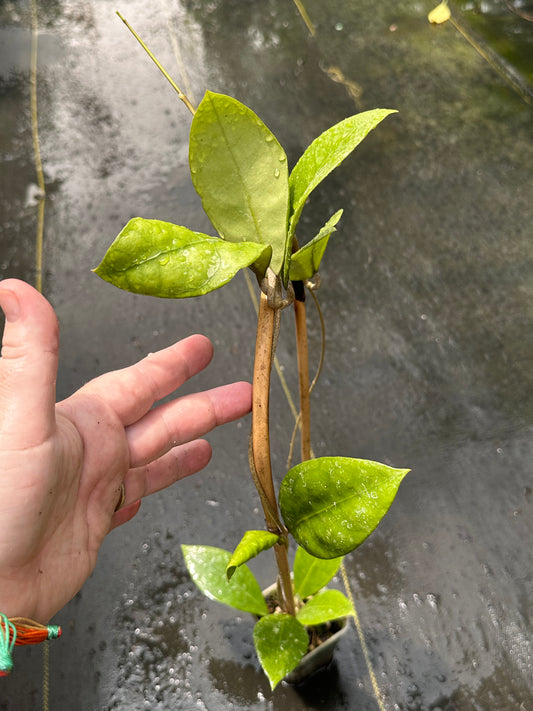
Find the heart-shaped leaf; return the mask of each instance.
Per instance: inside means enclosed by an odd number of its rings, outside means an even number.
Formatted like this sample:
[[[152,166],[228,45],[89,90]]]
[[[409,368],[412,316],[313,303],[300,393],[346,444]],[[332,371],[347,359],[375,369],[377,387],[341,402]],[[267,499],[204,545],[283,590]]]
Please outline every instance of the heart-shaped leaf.
[[[281,271],[286,251],[288,212],[288,170],[285,152],[273,134],[252,110],[232,97],[207,91],[197,110],[191,125],[189,154],[192,182],[202,200],[203,207],[222,239],[234,242],[247,241],[270,245],[273,251],[270,266],[277,275]]]
[[[338,210],[328,221],[316,236],[312,240],[297,251],[290,257],[289,276],[290,280],[295,281],[301,281],[312,278],[318,270],[329,240],[330,235],[335,231],[335,226],[342,215],[343,210]]]
[[[279,540],[279,536],[268,531],[254,530],[246,532],[231,557],[226,569],[226,574],[229,581],[238,567],[255,557],[261,552],[274,546]]]
[[[354,610],[352,605],[348,598],[341,592],[337,590],[326,590],[316,595],[307,602],[297,613],[297,619],[303,624],[309,626],[316,626],[335,619],[339,619],[353,614]]]
[[[240,566],[236,571],[230,583],[226,578],[226,569],[231,557],[231,552],[215,547],[187,545],[181,546],[187,568],[194,582],[206,596],[240,610],[252,613],[259,616],[268,614],[268,610],[259,585],[254,575],[246,565]]]
[[[307,651],[309,639],[304,626],[292,615],[277,613],[264,616],[255,625],[253,635],[254,643],[259,660],[269,680],[272,690],[290,672],[296,667]]]
[[[139,218],[132,218],[124,228],[109,248],[101,263],[94,271],[101,278],[126,291],[165,298],[182,298],[203,295],[222,286],[231,280],[240,269],[256,264],[259,269],[268,265],[270,248],[251,242],[234,244],[163,221]]]
[[[302,600],[316,593],[321,589],[328,584],[338,571],[343,557],[330,559],[321,559],[311,555],[302,547],[298,547],[295,558],[293,568],[295,592]]]
[[[331,173],[384,118],[396,111],[385,109],[375,109],[370,111],[363,112],[347,118],[325,131],[312,142],[298,161],[291,174],[289,180],[291,212],[289,230],[289,235],[291,242],[305,203],[310,194],[325,177]]]
[[[333,558],[347,554],[359,546],[375,529],[390,507],[402,480],[409,470],[405,469],[399,470],[371,461],[341,457],[325,457],[303,462],[290,469],[280,487],[279,500],[281,512],[287,527],[298,543],[312,555],[321,558]]]

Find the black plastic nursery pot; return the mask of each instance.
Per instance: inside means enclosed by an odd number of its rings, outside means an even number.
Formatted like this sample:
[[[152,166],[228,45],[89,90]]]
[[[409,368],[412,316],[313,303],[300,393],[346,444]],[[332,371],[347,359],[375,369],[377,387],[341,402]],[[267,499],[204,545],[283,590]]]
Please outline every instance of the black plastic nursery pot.
[[[336,647],[349,630],[349,619],[347,617],[332,621],[331,626],[334,630],[329,634],[315,647],[306,654],[299,663],[297,667],[288,674],[284,679],[291,684],[297,684],[302,683],[309,679],[315,673],[327,666],[332,662]],[[307,630],[312,632],[312,627]]]

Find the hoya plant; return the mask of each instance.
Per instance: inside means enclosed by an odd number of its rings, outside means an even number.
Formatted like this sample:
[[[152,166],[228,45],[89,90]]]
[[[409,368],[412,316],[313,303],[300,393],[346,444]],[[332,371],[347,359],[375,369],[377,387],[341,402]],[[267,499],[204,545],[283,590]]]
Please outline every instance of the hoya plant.
[[[352,603],[338,590],[324,589],[337,572],[343,556],[355,550],[372,533],[387,512],[407,471],[366,460],[336,456],[312,458],[310,431],[310,394],[306,323],[306,290],[316,288],[319,266],[343,210],[336,210],[316,236],[300,245],[299,223],[303,208],[313,191],[392,110],[377,109],[350,116],[327,130],[312,142],[290,172],[285,151],[264,122],[249,108],[231,96],[207,91],[196,111],[185,101],[193,113],[189,145],[191,179],[217,235],[203,234],[187,227],[140,216],[130,220],[112,243],[95,273],[113,285],[134,293],[173,299],[198,297],[226,285],[241,269],[250,269],[258,280],[259,300],[253,379],[252,427],[249,442],[249,467],[264,513],[265,529],[245,532],[233,552],[200,544],[181,547],[191,578],[208,597],[255,615],[254,641],[258,657],[273,688],[295,668],[308,651],[314,628],[354,613]],[[281,473],[279,488],[272,474],[269,428],[270,380],[282,309],[293,310],[296,333],[300,407],[298,419],[301,447],[300,463]],[[246,562],[272,548],[278,571],[274,594],[267,599]],[[296,548],[293,573],[289,565],[290,540]]]

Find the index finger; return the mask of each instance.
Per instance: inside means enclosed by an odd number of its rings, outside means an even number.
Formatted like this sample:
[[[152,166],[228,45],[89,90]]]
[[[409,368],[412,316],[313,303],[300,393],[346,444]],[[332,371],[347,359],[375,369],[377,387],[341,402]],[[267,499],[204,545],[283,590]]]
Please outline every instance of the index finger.
[[[147,356],[133,365],[123,369],[107,373],[94,379],[81,388],[79,392],[96,396],[113,409],[124,426],[134,423],[150,410],[153,404],[178,388],[190,378],[204,369],[212,359],[213,347],[208,337],[197,334],[186,338],[167,348]]]

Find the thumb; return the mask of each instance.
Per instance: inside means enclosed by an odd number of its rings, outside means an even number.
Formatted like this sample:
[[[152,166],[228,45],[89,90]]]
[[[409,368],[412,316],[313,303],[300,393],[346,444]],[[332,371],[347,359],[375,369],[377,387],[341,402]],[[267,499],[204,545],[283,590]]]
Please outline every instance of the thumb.
[[[7,279],[0,282],[0,304],[5,316],[5,324],[0,362],[0,435],[3,447],[16,450],[35,446],[46,440],[53,432],[55,425],[55,390],[57,371],[59,340],[58,322],[52,307],[44,297],[32,287],[24,282],[14,279]]]

